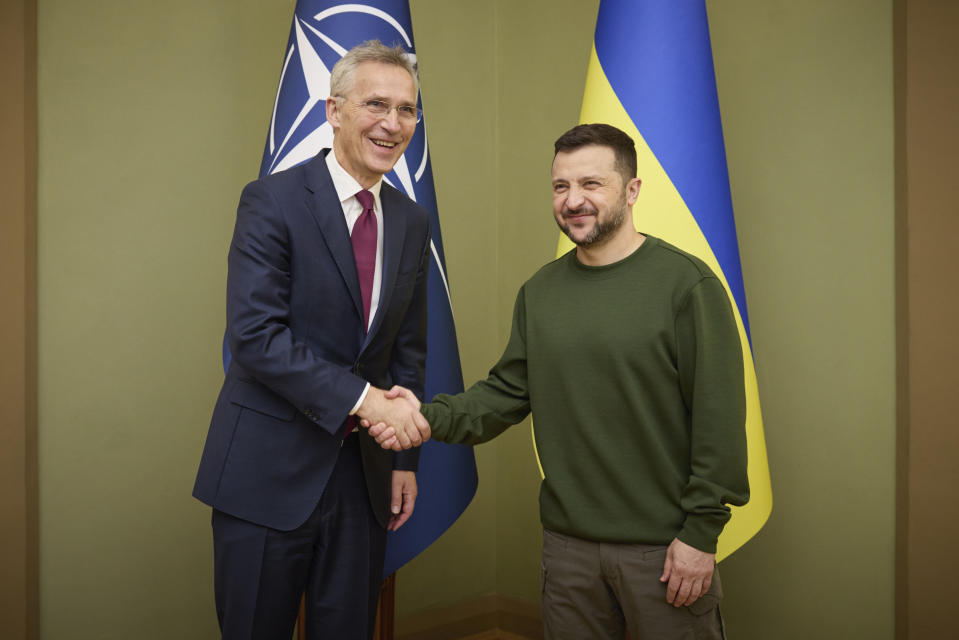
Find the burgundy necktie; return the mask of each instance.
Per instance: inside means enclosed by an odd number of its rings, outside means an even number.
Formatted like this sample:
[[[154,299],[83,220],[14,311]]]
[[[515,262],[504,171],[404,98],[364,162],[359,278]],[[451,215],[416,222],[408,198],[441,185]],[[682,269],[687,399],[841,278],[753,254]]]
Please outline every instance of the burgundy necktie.
[[[373,209],[374,198],[372,193],[367,190],[362,190],[356,193],[356,197],[364,210],[355,222],[351,235],[351,239],[361,292],[364,315],[364,332],[369,327],[372,292],[376,262],[377,236],[377,222]]]
[[[364,316],[364,334],[368,329],[376,260],[377,236],[377,223],[373,208],[374,199],[372,193],[367,190],[362,190],[354,194],[364,210],[355,222],[351,234],[351,242],[360,285]],[[347,419],[343,438],[349,435],[358,425],[357,415],[349,415]]]

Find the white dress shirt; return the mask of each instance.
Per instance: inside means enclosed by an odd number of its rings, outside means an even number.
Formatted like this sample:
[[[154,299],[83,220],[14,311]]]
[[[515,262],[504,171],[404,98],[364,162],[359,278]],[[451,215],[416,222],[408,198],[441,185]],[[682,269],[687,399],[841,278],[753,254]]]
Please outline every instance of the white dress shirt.
[[[326,158],[327,164],[337,196],[341,204],[348,230],[352,233],[353,226],[363,212],[363,208],[354,194],[364,188],[339,164],[332,148]],[[374,275],[371,296],[370,310],[367,331],[371,327],[378,308],[382,278],[382,268],[384,239],[384,232],[382,206],[380,200],[380,191],[382,183],[382,178],[368,189],[373,194],[374,202],[373,208],[377,223],[377,242]],[[359,398],[351,410],[350,415],[354,415],[362,404],[370,388],[370,383],[367,384]]]

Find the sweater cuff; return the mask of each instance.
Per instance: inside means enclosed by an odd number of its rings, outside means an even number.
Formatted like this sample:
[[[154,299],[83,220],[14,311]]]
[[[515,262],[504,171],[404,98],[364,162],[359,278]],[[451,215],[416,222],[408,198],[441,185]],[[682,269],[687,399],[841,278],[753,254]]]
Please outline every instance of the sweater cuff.
[[[701,551],[712,554],[716,554],[717,541],[725,522],[717,522],[715,518],[688,514],[683,527],[676,537],[681,541]]]
[[[439,408],[433,403],[422,403],[420,407],[420,411],[430,425],[431,434],[431,438],[439,441],[443,441],[446,434],[441,424]]]

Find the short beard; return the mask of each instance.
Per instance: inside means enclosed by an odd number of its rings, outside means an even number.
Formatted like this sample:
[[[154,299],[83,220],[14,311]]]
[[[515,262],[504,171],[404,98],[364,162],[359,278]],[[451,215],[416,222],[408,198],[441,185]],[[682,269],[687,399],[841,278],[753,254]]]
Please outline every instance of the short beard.
[[[608,220],[600,222],[597,217],[597,222],[589,233],[580,241],[575,240],[570,232],[569,226],[565,219],[561,222],[558,221],[558,225],[563,232],[579,247],[588,247],[602,244],[620,228],[625,221],[629,210],[624,201],[622,208],[613,217]]]

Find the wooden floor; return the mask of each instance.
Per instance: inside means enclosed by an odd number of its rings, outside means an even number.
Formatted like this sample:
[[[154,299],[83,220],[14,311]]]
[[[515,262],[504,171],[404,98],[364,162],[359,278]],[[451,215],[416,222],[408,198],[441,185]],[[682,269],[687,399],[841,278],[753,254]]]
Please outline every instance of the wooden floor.
[[[492,630],[468,636],[463,636],[457,640],[529,640],[528,636],[523,636],[508,632],[496,630]]]
[[[449,606],[425,610],[404,618],[396,625],[397,629],[396,640],[543,640],[543,629],[538,604],[496,595],[487,595]]]

